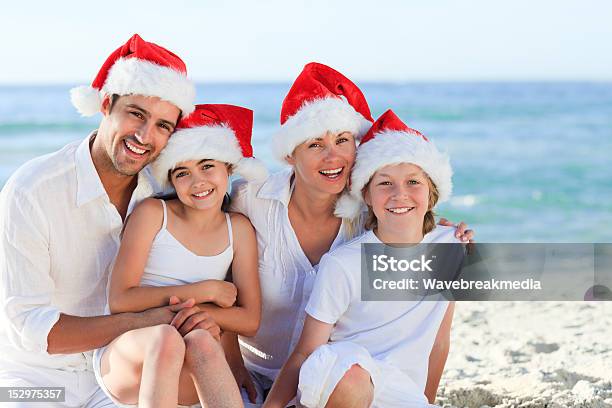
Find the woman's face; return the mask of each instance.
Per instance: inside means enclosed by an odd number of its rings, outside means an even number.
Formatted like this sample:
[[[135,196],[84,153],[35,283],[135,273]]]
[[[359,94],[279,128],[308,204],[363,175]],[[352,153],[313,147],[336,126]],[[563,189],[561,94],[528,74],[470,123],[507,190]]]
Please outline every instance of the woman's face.
[[[228,187],[229,172],[226,164],[215,160],[203,159],[205,160],[194,160],[178,163],[171,174],[171,181],[177,193],[179,200],[185,205],[197,209],[221,208],[222,203]]]
[[[349,131],[338,134],[327,132],[326,134],[314,139],[309,140],[299,145],[287,160],[294,168],[295,174],[308,186],[319,191],[331,194],[340,194],[346,186],[350,172],[355,160],[356,148],[354,136]]]
[[[428,178],[419,166],[408,163],[401,163],[380,168],[373,176],[364,193],[364,200],[372,209],[377,219],[379,227],[383,226],[394,229],[401,228],[422,226],[425,214],[428,210],[429,200],[429,183]]]

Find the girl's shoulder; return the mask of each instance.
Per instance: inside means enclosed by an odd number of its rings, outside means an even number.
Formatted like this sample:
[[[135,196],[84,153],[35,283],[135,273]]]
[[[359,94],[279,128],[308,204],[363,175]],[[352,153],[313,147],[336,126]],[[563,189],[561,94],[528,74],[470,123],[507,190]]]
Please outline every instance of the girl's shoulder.
[[[231,222],[233,236],[241,239],[245,237],[245,234],[254,235],[254,229],[249,219],[244,215],[240,213],[234,212],[228,212]]]
[[[163,204],[161,199],[153,198],[146,198],[139,203],[134,209],[129,218],[136,218],[152,217],[155,219],[163,216]]]
[[[162,201],[155,198],[146,198],[137,205],[125,221],[125,229],[135,229],[143,233],[151,232],[152,234],[157,232],[162,228],[164,215]]]

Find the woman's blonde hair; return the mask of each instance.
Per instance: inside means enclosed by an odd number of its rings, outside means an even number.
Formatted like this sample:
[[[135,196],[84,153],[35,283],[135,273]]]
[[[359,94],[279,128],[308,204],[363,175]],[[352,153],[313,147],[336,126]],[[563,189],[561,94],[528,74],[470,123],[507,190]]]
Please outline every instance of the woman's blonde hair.
[[[436,226],[435,219],[435,213],[433,209],[437,203],[439,198],[439,191],[428,175],[424,171],[423,173],[428,181],[429,190],[428,209],[424,217],[423,228],[422,234],[425,235],[433,230]],[[377,227],[377,218],[373,211],[372,207],[368,205],[367,215],[365,217],[364,228],[367,230],[372,230]],[[363,197],[368,188],[372,179],[371,177],[364,187],[361,192]]]

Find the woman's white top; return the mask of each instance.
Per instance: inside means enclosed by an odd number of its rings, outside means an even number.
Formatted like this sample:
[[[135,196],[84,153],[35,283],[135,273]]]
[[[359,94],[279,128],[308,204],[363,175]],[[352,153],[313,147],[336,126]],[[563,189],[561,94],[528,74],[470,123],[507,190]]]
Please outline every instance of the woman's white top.
[[[301,333],[305,316],[304,310],[310,295],[318,265],[313,266],[304,253],[289,220],[288,207],[292,191],[291,179],[293,172],[289,169],[271,175],[264,183],[248,183],[243,180],[237,180],[232,186],[232,211],[240,212],[249,218],[256,231],[259,260],[259,273],[262,292],[262,316],[259,330],[254,337],[239,337],[246,368],[274,379],[295,346]],[[336,248],[345,241],[344,223],[330,249]]]
[[[210,279],[224,280],[233,259],[233,239],[231,222],[229,214],[225,213],[229,239],[229,244],[223,252],[213,256],[200,256],[194,253],[177,240],[167,229],[167,209],[165,201],[161,200],[163,208],[163,223],[152,244],[147,263],[142,276],[140,286],[171,286],[182,285]]]
[[[306,307],[306,312],[317,320],[334,325],[330,341],[348,341],[361,345],[376,359],[391,364],[405,372],[421,389],[425,388],[427,376],[429,355],[441,323],[448,306],[448,301],[361,301],[361,243],[382,243],[371,230],[367,232],[323,256],[310,299]],[[455,227],[436,226],[434,230],[425,235],[421,243],[461,243],[454,235]]]

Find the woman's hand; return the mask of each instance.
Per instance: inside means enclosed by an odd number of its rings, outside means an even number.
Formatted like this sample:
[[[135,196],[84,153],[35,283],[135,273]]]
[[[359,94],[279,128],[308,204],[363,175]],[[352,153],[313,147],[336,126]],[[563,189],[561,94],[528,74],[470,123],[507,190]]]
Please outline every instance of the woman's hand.
[[[459,239],[463,242],[467,242],[474,243],[473,238],[475,234],[473,230],[467,228],[467,224],[461,222],[457,225],[456,225],[445,218],[441,218],[438,224],[443,226],[456,227],[455,237]]]

